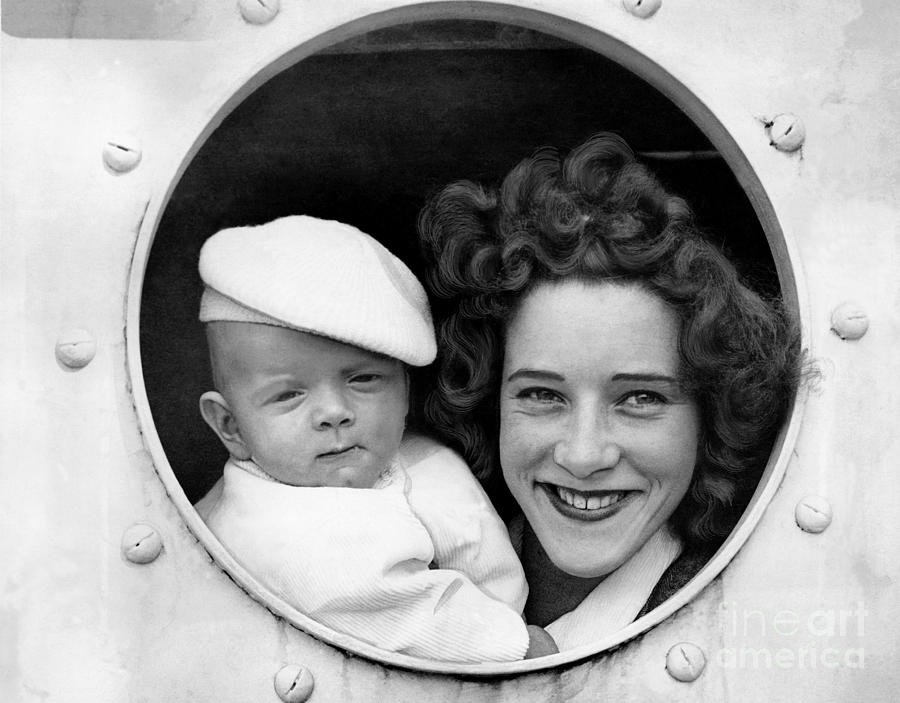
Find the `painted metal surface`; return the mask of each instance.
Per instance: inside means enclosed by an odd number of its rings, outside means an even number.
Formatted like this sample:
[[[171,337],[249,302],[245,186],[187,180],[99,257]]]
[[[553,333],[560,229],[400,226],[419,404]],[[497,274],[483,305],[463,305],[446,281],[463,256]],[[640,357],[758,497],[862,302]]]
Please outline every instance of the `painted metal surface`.
[[[900,327],[900,200],[900,67],[893,44],[900,31],[900,11],[889,2],[756,3],[665,3],[650,19],[635,18],[617,0],[521,2],[507,5],[452,3],[417,6],[383,0],[339,3],[286,1],[265,26],[244,22],[236,3],[197,2],[94,2],[46,4],[57,12],[23,19],[4,1],[3,29],[40,38],[2,35],[2,236],[0,254],[3,371],[0,375],[0,550],[5,560],[0,592],[0,700],[277,701],[273,678],[286,665],[303,665],[316,679],[311,701],[591,701],[611,697],[639,701],[886,700],[900,683],[897,667],[899,503]],[[759,507],[759,523],[724,572],[663,623],[615,651],[540,669],[489,677],[421,673],[351,655],[293,627],[251,597],[217,566],[189,528],[154,466],[153,439],[139,420],[126,328],[134,326],[135,251],[150,244],[151,228],[187,159],[223,116],[266,77],[295,60],[298,45],[309,53],[335,40],[397,21],[451,15],[500,19],[581,40],[596,30],[661,67],[718,119],[763,187],[785,239],[773,242],[783,278],[794,288],[812,356],[819,360],[823,376],[805,404],[770,502]],[[165,549],[150,563],[132,563],[122,555],[122,534],[138,521],[155,525]],[[56,345],[72,329],[89,330],[97,346],[91,362],[75,373],[57,363]],[[789,154],[771,148],[764,125],[783,112],[801,117],[806,133],[802,150]],[[866,336],[849,343],[831,332],[831,310],[852,298],[869,316]],[[679,682],[666,672],[667,653],[684,641],[702,650],[707,665],[693,682]],[[827,530],[814,535],[797,528],[794,507],[812,493],[827,499],[835,516]],[[130,172],[112,171],[103,156],[112,134],[139,138],[141,163]]]

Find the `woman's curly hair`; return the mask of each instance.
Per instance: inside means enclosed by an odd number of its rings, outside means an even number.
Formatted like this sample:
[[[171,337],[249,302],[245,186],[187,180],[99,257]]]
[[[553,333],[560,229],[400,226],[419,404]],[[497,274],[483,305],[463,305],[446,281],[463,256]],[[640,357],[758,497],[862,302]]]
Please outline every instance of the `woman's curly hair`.
[[[752,494],[800,380],[802,364],[798,327],[776,300],[765,300],[742,283],[734,266],[694,225],[691,210],[683,200],[669,193],[646,167],[636,161],[628,145],[616,134],[597,134],[562,160],[553,149],[542,149],[518,164],[495,190],[467,181],[453,183],[434,196],[419,215],[419,229],[438,326],[439,350],[436,387],[425,400],[425,416],[435,432],[461,452],[505,512],[498,458],[499,400],[505,327],[526,293],[538,284],[572,278],[592,282],[608,280],[640,286],[663,299],[680,319],[679,349],[681,382],[700,408],[702,426],[696,467],[689,490],[670,521],[688,541],[698,546],[713,543],[730,531]]]

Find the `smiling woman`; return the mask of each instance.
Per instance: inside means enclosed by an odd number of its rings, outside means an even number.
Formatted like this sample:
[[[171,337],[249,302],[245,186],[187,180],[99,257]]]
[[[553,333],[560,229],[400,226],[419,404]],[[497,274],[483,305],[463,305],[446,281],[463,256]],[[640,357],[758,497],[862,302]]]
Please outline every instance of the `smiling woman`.
[[[542,149],[513,169],[497,190],[459,181],[439,192],[422,212],[420,226],[432,291],[439,301],[439,385],[428,401],[427,414],[444,439],[460,449],[508,516],[530,589],[525,611],[528,622],[546,627],[562,650],[580,647],[622,628],[679,589],[699,570],[737,521],[755,486],[800,378],[802,360],[797,329],[776,300],[766,301],[741,282],[733,264],[695,228],[687,203],[667,192],[618,136],[602,133],[576,149],[562,162],[554,150]]]
[[[567,574],[589,578],[615,571],[661,528],[687,491],[697,454],[699,414],[696,402],[682,390],[678,381],[677,319],[659,298],[632,284],[564,282],[542,285],[526,298],[509,324],[500,395],[500,460],[507,485],[551,562]]]

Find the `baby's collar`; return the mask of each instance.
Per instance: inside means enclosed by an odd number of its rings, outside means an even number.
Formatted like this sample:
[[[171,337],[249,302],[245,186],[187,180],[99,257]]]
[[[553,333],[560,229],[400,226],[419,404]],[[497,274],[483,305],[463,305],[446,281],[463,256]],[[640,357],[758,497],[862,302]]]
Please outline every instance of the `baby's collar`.
[[[391,462],[380,474],[373,488],[383,488],[401,481],[405,483],[409,480],[405,472],[401,466],[395,462]],[[279,483],[283,483],[266,472],[253,460],[241,460],[230,456],[230,461],[238,468],[250,474],[262,479],[272,482]]]
[[[279,483],[279,481],[267,473],[256,464],[252,459],[248,460],[242,460],[231,457],[231,462],[236,466],[246,472],[259,478],[269,481]]]

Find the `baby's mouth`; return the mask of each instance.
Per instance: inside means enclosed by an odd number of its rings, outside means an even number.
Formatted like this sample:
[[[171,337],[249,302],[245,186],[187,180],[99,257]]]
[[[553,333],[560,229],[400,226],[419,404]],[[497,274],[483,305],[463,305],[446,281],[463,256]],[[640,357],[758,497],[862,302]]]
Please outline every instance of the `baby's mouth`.
[[[345,458],[353,454],[357,450],[361,448],[357,445],[349,445],[347,446],[337,446],[325,452],[318,454],[316,458],[326,459]]]

